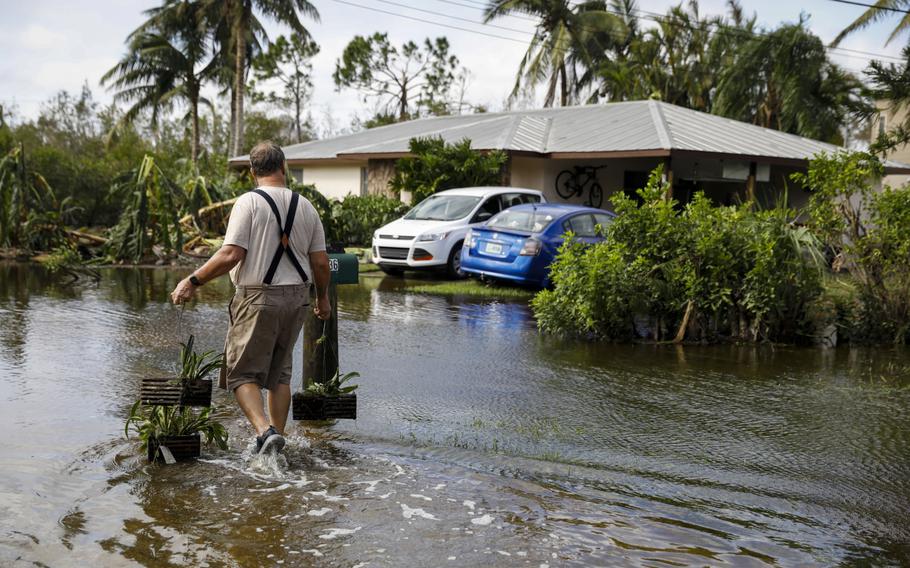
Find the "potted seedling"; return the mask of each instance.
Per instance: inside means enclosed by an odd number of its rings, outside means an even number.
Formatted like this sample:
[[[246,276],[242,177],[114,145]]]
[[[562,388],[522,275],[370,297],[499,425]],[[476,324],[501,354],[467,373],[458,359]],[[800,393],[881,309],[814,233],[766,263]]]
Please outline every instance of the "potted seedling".
[[[124,428],[124,434],[128,439],[131,429],[135,431],[139,438],[150,462],[162,459],[167,463],[198,457],[201,451],[201,439],[204,435],[206,443],[214,443],[220,448],[226,451],[228,434],[224,426],[211,417],[212,407],[207,407],[198,412],[190,408],[171,405],[143,405],[140,399],[132,407]]]
[[[346,385],[347,382],[360,376],[358,372],[350,372],[342,375],[337,369],[335,375],[327,381],[322,383],[316,382],[312,383],[301,393],[296,393],[293,398],[293,419],[301,420],[356,419],[356,408],[357,398],[354,392],[359,385]]]
[[[175,378],[143,378],[140,387],[140,400],[144,405],[169,405],[206,407],[211,406],[212,380],[206,377],[222,365],[222,354],[210,351],[199,354],[193,351],[195,336],[191,335],[186,343],[181,344],[179,377]]]

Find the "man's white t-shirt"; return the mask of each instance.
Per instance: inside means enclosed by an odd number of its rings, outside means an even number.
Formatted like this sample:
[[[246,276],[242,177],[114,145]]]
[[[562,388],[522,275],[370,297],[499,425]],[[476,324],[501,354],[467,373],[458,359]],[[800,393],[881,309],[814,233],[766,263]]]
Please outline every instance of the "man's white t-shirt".
[[[232,208],[224,241],[224,245],[235,245],[243,248],[247,251],[245,259],[236,265],[230,272],[231,279],[235,286],[253,286],[262,284],[280,242],[280,230],[273,212],[264,197],[248,191],[239,198]],[[290,246],[311,282],[312,274],[308,253],[326,250],[324,231],[321,221],[313,205],[302,195],[299,199],[293,227],[290,234]],[[287,255],[283,254],[271,285],[295,285],[303,282]],[[279,211],[283,228],[293,192],[285,187],[258,187],[275,201]]]

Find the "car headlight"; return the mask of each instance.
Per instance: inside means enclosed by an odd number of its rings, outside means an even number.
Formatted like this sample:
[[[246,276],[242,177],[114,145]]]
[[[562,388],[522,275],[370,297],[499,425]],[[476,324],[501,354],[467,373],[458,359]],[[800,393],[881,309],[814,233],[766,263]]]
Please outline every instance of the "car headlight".
[[[373,234],[373,238],[374,240],[379,238],[379,230],[376,230]]]
[[[417,239],[418,242],[424,242],[439,241],[443,240],[448,236],[448,232],[441,232],[437,233],[429,233],[420,235]]]

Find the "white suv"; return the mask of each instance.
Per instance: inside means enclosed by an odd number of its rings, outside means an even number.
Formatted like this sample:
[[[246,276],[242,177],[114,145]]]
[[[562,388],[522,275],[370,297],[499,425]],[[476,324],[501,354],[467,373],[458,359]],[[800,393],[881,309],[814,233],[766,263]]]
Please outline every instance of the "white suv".
[[[380,228],[374,233],[372,243],[372,260],[387,274],[400,274],[405,270],[432,269],[443,269],[453,278],[461,277],[461,248],[468,229],[483,223],[502,210],[519,204],[546,202],[543,194],[537,190],[509,187],[473,187],[447,190],[434,194],[421,202],[401,218]]]

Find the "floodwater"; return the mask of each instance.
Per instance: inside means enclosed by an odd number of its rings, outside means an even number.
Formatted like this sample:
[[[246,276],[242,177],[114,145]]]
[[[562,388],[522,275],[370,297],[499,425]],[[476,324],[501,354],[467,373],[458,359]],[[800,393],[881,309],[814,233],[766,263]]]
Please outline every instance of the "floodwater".
[[[98,280],[48,276],[37,266],[0,265],[0,566],[615,566],[910,565],[910,354],[893,350],[815,350],[794,348],[609,346],[559,341],[538,334],[526,304],[409,294],[396,279],[371,277],[340,290],[340,354],[342,371],[360,371],[359,420],[319,426],[292,422],[286,456],[278,461],[249,458],[250,433],[228,396],[216,390],[219,414],[231,433],[229,452],[206,448],[202,460],[170,466],[146,464],[136,441],[123,437],[123,422],[143,377],[173,370],[179,341],[192,331],[200,347],[220,349],[227,320],[228,282],[209,285],[183,316],[165,300],[181,273],[169,270],[101,269]]]

